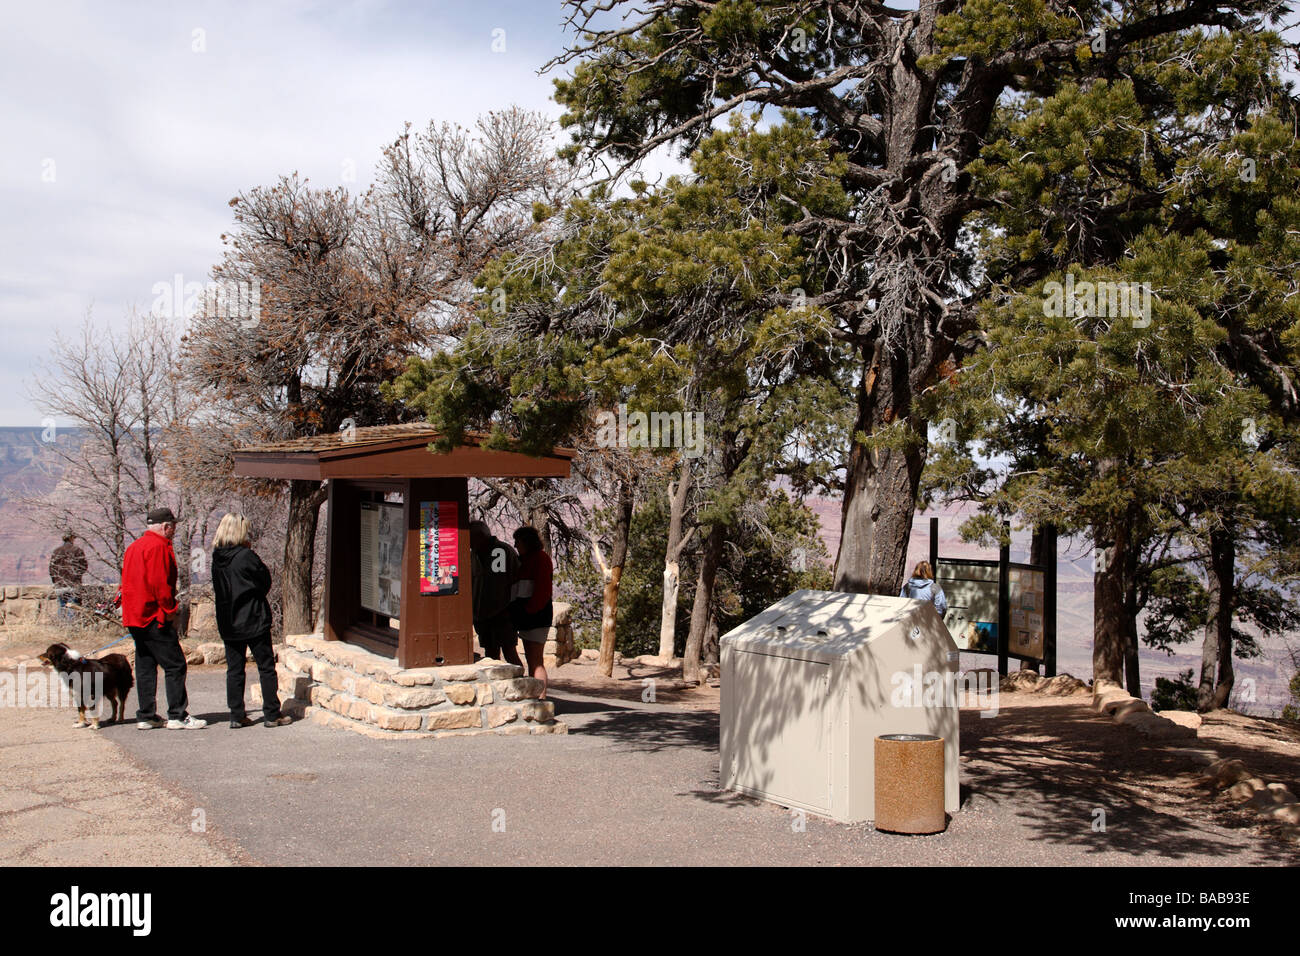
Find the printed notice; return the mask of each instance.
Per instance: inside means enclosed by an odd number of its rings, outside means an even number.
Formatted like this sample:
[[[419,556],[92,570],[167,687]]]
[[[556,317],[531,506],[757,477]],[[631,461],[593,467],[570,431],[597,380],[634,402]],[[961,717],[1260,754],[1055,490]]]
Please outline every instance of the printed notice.
[[[458,503],[454,501],[421,501],[420,506],[420,594],[453,595],[459,593],[459,579],[458,556],[459,544],[458,521]]]
[[[404,545],[403,505],[384,502],[363,502],[361,506],[360,535],[360,603],[362,607],[391,618],[400,617],[401,589],[401,570]]]

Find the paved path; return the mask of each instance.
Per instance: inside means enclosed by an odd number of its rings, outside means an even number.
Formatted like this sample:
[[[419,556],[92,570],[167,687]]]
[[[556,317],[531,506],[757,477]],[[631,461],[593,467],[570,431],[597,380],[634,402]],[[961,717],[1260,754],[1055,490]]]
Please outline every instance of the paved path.
[[[1056,703],[1050,716],[1043,707],[1017,707],[1007,694],[999,717],[983,721],[974,713],[963,713],[963,809],[940,836],[903,837],[878,834],[867,825],[843,826],[808,816],[802,832],[787,809],[718,791],[718,716],[710,712],[553,692],[569,736],[448,738],[436,741],[378,741],[304,722],[280,729],[226,727],[223,674],[215,670],[190,670],[191,710],[218,723],[201,731],[137,731],[133,724],[105,729],[94,744],[61,713],[24,716],[27,736],[41,735],[5,757],[4,778],[15,755],[25,764],[45,765],[46,788],[81,787],[87,776],[76,748],[114,746],[191,794],[189,805],[205,808],[209,826],[231,837],[259,862],[295,865],[382,864],[702,864],[1263,865],[1300,862],[1294,849],[1280,850],[1249,831],[1224,827],[1193,812],[1148,806],[1138,791],[1117,786],[1106,772],[1110,722],[1092,717],[1081,703]],[[151,809],[132,824],[139,833],[173,812]],[[1020,770],[1017,755],[1045,751],[1047,762]],[[1107,832],[1092,831],[1096,806],[1108,808]],[[96,844],[89,845],[85,861],[114,862]],[[165,846],[181,853],[187,837],[167,831]],[[58,835],[64,820],[51,817],[47,830]],[[1075,730],[1090,740],[1086,747],[1073,743]],[[63,859],[77,855],[65,841]]]
[[[100,732],[75,727],[73,709],[0,708],[0,865],[94,865],[121,866],[184,865],[223,866],[247,862],[248,856],[221,837],[192,811],[201,805],[195,798],[137,762]],[[195,832],[194,824],[203,823],[206,832]]]

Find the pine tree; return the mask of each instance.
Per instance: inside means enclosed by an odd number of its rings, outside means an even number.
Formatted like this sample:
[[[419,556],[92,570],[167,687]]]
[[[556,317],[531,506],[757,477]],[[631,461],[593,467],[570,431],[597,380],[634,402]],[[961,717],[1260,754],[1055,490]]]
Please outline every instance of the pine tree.
[[[538,258],[502,257],[479,276],[484,308],[459,349],[425,360],[414,359],[393,392],[424,411],[450,442],[468,427],[493,428],[489,441],[535,450],[590,432],[592,415],[624,405],[628,414],[678,413],[704,416],[704,442],[699,449],[677,449],[679,456],[691,455],[701,550],[683,670],[693,680],[714,607],[713,591],[726,545],[748,503],[779,474],[803,485],[830,479],[845,426],[845,371],[830,343],[826,311],[802,303],[819,293],[819,274],[811,268],[804,242],[787,227],[807,209],[824,215],[843,212],[842,166],[805,119],[792,115],[763,133],[741,119],[706,139],[693,157],[693,177],[672,179],[657,191],[638,185],[634,196],[612,200],[599,190],[558,213],[554,245]],[[772,301],[772,288],[789,294],[789,305]],[[506,308],[494,313],[491,302],[504,300]]]
[[[820,135],[846,156],[842,180],[851,202],[838,214],[808,212],[789,225],[792,232],[808,240],[828,278],[812,305],[827,308],[835,320],[828,333],[854,356],[856,419],[848,449],[841,538],[834,583],[841,589],[894,594],[901,582],[925,450],[927,422],[913,401],[940,378],[959,340],[978,327],[978,306],[990,290],[974,282],[972,250],[962,234],[967,217],[995,200],[981,193],[966,168],[981,154],[999,105],[1095,79],[1134,74],[1134,63],[1150,62],[1150,72],[1188,69],[1186,60],[1161,60],[1160,41],[1208,24],[1251,42],[1251,29],[1283,6],[1273,2],[1096,2],[1060,4],[1046,0],[919,0],[916,10],[829,0],[657,0],[637,5],[599,0],[567,0],[579,36],[553,65],[574,65],[572,76],[556,80],[556,98],[567,109],[562,121],[574,131],[569,155],[612,158],[626,168],[664,145],[689,150],[704,140],[719,117],[753,106],[795,108],[810,117]],[[1088,238],[1106,240],[1131,211],[1122,203],[1090,206]],[[1107,245],[1113,258],[1122,252],[1123,243]]]
[[[990,245],[993,274],[1012,281],[1030,262],[1077,255],[1106,260],[1102,246],[1121,243],[1129,250],[1115,266],[1087,268],[1076,261],[1046,282],[1006,296],[985,310],[985,346],[935,398],[962,423],[965,437],[1013,465],[997,477],[982,522],[1017,510],[1032,522],[1049,521],[1091,536],[1097,551],[1094,597],[1094,677],[1117,681],[1127,669],[1130,691],[1137,693],[1137,615],[1170,551],[1151,545],[1176,540],[1185,560],[1200,563],[1207,578],[1199,707],[1223,706],[1231,689],[1235,615],[1253,618],[1268,630],[1287,622],[1268,608],[1279,596],[1274,589],[1242,584],[1239,557],[1288,544],[1297,532],[1296,418],[1293,387],[1300,320],[1295,274],[1300,150],[1293,133],[1277,114],[1231,115],[1238,102],[1224,95],[1220,121],[1241,128],[1220,141],[1205,98],[1223,92],[1200,76],[1197,96],[1169,97],[1170,114],[1142,128],[1133,109],[1117,135],[1142,135],[1148,158],[1111,166],[1120,154],[1099,122],[1108,112],[1084,109],[1083,102],[1113,99],[1133,103],[1134,89],[1092,89],[1029,104],[989,153],[1030,147],[1034,164],[987,166],[1002,183],[1001,237]],[[1064,176],[1090,184],[1091,193],[1124,206],[1137,237],[1090,235],[1040,206],[1044,196],[1054,203]],[[1151,286],[1150,311],[1118,315],[1099,292],[1106,281],[1128,290]],[[938,480],[950,486],[989,480],[957,458]],[[1178,76],[1172,89],[1181,94],[1192,80]],[[1243,156],[1251,158],[1252,177],[1240,175]],[[1071,302],[1070,288],[1095,292]]]

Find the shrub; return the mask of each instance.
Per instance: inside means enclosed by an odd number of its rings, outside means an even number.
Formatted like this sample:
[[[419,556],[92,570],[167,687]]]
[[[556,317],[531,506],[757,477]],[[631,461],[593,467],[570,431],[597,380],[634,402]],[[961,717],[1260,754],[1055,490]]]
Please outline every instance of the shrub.
[[[1150,704],[1153,711],[1168,710],[1196,710],[1197,700],[1197,689],[1192,680],[1194,672],[1190,668],[1180,673],[1176,679],[1160,677],[1156,678]]]

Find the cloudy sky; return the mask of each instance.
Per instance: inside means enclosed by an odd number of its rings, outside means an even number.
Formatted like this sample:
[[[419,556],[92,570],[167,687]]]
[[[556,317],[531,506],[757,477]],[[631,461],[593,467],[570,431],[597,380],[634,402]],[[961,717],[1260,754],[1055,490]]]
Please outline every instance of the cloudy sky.
[[[0,357],[0,425],[36,425],[42,416],[25,395],[57,333],[77,332],[89,308],[98,322],[120,322],[131,305],[148,310],[155,282],[205,281],[221,250],[220,235],[231,223],[228,201],[239,192],[297,170],[317,186],[365,190],[383,144],[397,137],[407,120],[422,127],[432,120],[471,124],[481,113],[514,104],[558,117],[550,76],[536,72],[567,40],[560,0],[445,0],[441,2],[155,2],[115,3],[45,1],[8,6],[0,42],[0,127],[5,131],[0,161],[0,316],[4,334]]]

